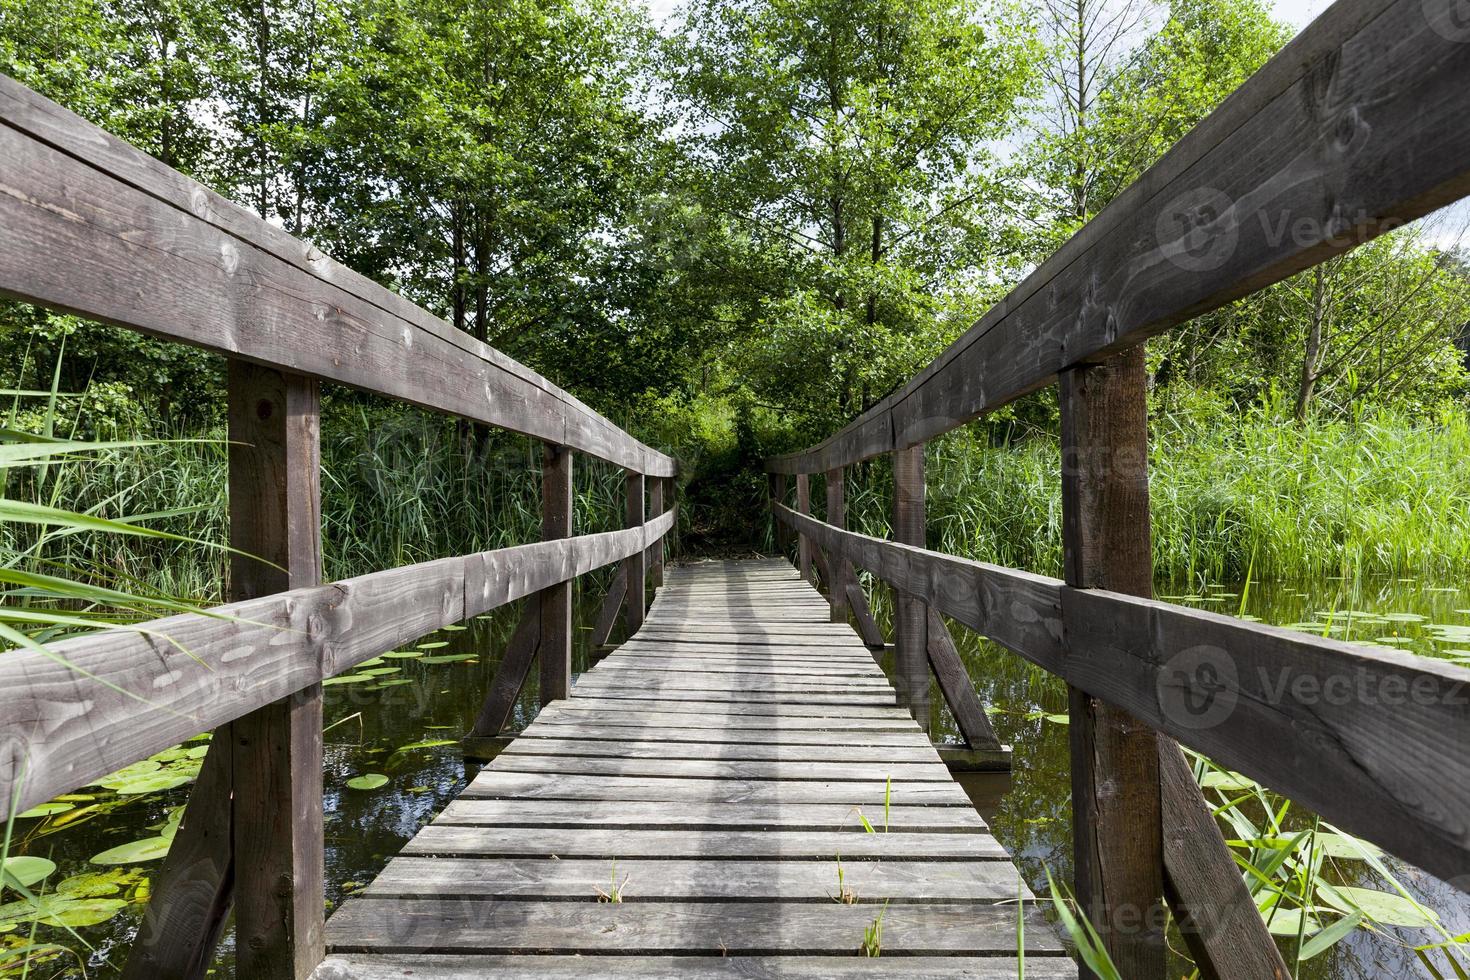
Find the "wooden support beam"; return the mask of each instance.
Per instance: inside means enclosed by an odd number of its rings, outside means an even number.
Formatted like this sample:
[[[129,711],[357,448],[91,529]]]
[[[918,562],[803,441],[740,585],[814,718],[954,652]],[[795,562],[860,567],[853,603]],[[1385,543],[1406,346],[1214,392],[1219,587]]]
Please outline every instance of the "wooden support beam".
[[[849,606],[847,587],[854,577],[847,560],[837,553],[827,555],[828,593],[831,621],[835,623],[847,623]],[[842,529],[846,529],[845,504],[845,472],[842,467],[826,472],[826,523]]]
[[[1231,980],[1238,977],[1259,977],[1265,980],[1287,980],[1291,975],[1255,904],[1221,834],[1214,813],[1204,799],[1183,751],[1172,738],[1158,737],[1166,895],[1203,980]]]
[[[501,662],[471,734],[471,738],[484,738],[501,734],[513,718],[515,705],[526,680],[540,644],[540,628],[541,620],[539,606],[533,597],[528,603],[516,628],[507,644]]]
[[[627,569],[625,565],[620,565],[617,570],[603,602],[593,636],[592,643],[593,648],[601,648],[607,645],[623,606],[625,600],[627,585]]]
[[[871,649],[882,649],[887,643],[872,613],[865,593],[860,583],[854,575],[846,589],[849,603],[857,629],[865,645]]]
[[[569,580],[553,586],[539,593],[536,599],[539,610],[540,703],[544,705],[569,696],[572,671],[572,598],[573,582]],[[542,540],[567,538],[573,535],[573,454],[570,449],[546,443],[543,447],[542,482]]]
[[[976,692],[947,627],[938,611],[927,606],[927,638],[929,663],[969,749],[999,752],[1001,747],[985,712],[983,703]]]
[[[217,729],[189,797],[185,812],[162,867],[152,880],[150,900],[123,972],[123,980],[194,980],[205,977],[232,904],[234,867],[232,841],[233,740],[229,724]]]
[[[664,583],[665,539],[661,538],[651,545],[649,551],[649,565],[654,590],[662,588]],[[667,507],[666,495],[671,482],[664,478],[654,477],[650,479],[649,490],[650,512],[655,517],[664,513]]]
[[[788,487],[788,478],[786,474],[775,473],[769,475],[769,484],[771,497],[774,503],[783,504],[787,503]],[[790,542],[790,531],[784,523],[773,517],[774,531],[774,542],[778,553],[785,557],[789,557]]]
[[[1077,898],[1123,976],[1136,980],[1163,980],[1166,967],[1163,901],[1163,864],[1157,733],[1127,713],[1072,686],[1069,701]],[[1111,356],[1101,363],[1064,371],[1060,381],[1064,554],[1066,583],[1079,588],[1101,588],[1144,596],[1152,595],[1152,573],[1147,474],[1146,372],[1142,347]]]
[[[319,682],[233,722],[234,886],[237,972],[264,980],[306,980],[324,956],[324,857],[322,785],[322,689]],[[321,583],[319,456],[320,398],[318,382],[238,361],[229,362],[229,465],[231,545],[237,549],[230,562],[232,599],[247,599]]]
[[[901,702],[910,710],[922,730],[929,732],[930,690],[926,606],[921,599],[895,589],[895,682]],[[895,489],[893,535],[895,542],[926,548],[926,522],[924,450],[923,444],[893,453],[893,465]]]
[[[125,972],[128,978],[196,978],[207,971],[228,909],[235,905],[238,971],[263,980],[305,980],[323,957],[324,892],[321,687],[318,682],[217,729],[171,853],[160,875]],[[228,369],[230,528],[230,599],[242,601],[321,583],[319,464],[319,387],[316,381],[233,360]]]
[[[812,543],[807,536],[798,532],[797,539],[798,568],[801,578],[811,584],[815,584],[813,573]],[[797,474],[795,478],[796,509],[798,513],[809,515],[811,511],[810,482],[807,474]]]
[[[624,605],[625,622],[630,636],[636,633],[642,626],[647,607],[646,588],[646,551],[641,551],[625,560],[624,566],[627,571],[627,586]],[[629,469],[626,473],[626,499],[625,528],[639,527],[645,523],[645,480],[643,474]]]

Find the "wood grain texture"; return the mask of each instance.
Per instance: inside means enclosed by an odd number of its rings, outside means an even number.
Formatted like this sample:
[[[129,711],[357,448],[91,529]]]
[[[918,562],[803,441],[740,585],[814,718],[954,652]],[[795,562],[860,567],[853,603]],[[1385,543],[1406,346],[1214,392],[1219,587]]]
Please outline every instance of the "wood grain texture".
[[[827,563],[829,577],[826,584],[832,622],[846,624],[849,610],[848,588],[854,578],[849,563],[838,556],[829,556]],[[845,472],[841,467],[827,472],[825,476],[826,502],[825,522],[840,528],[846,527]]]
[[[318,682],[237,719],[227,728],[233,751],[232,813],[236,955],[240,972],[267,980],[305,980],[324,956],[324,889],[322,689]],[[321,583],[320,394],[318,382],[233,360],[228,370],[230,541],[231,598],[246,600]],[[311,658],[311,650],[301,649],[296,656]]]
[[[895,684],[903,704],[908,707],[923,730],[928,731],[930,719],[930,674],[928,662],[927,608],[921,596],[894,587],[894,621],[895,649],[894,666]],[[892,533],[894,541],[920,549],[927,549],[926,496],[924,447],[920,445],[895,452],[893,458],[894,495]]]
[[[901,858],[939,862],[1007,861],[1006,853],[988,832],[865,833],[859,826],[844,832],[818,832],[775,830],[603,830],[588,828],[498,828],[435,823],[424,828],[402,849],[403,856],[554,857],[561,859],[702,859],[712,862],[734,859],[772,859],[832,862],[832,879],[835,883],[835,860],[840,854],[843,861]]]
[[[1069,702],[1075,891],[1079,907],[1088,915],[1121,974],[1141,980],[1164,980],[1167,955],[1164,931],[1162,826],[1157,733],[1125,712],[1077,687],[1069,687]],[[1063,372],[1059,388],[1064,566],[1067,583],[1078,588],[1099,587],[1152,595],[1152,562],[1148,491],[1147,375],[1141,346],[1094,364]],[[1072,635],[1068,632],[1064,649],[1070,660]]]
[[[917,596],[952,619],[980,633],[1053,673],[1062,673],[1060,593],[1063,584],[1058,580],[972,561],[834,528],[785,508],[779,508],[777,516],[822,543],[829,551],[844,554],[847,558],[907,595]]]
[[[557,443],[657,477],[675,474],[674,460],[645,446],[539,375],[334,262],[325,256],[10,79],[0,79],[0,155],[7,163],[0,213],[0,292],[305,376],[329,380]]]
[[[568,580],[545,589],[536,596],[540,619],[538,644],[540,704],[544,705],[569,696],[572,674],[572,582]],[[543,444],[542,461],[542,539],[549,540],[568,538],[573,535],[573,453],[566,448]]]
[[[946,625],[937,610],[926,607],[928,660],[966,745],[971,749],[999,751],[1001,747],[978,695]]]
[[[533,600],[522,616],[510,638],[470,734],[471,738],[485,738],[495,736],[505,731],[514,713],[515,706],[526,681],[540,645],[541,618],[539,609]]]
[[[607,644],[621,614],[626,595],[627,583],[627,568],[621,565],[617,571],[600,608],[591,643],[595,647],[601,647]]]
[[[1166,898],[1203,980],[1228,980],[1235,977],[1259,977],[1265,980],[1287,980],[1291,975],[1221,835],[1213,809],[1206,803],[1186,758],[1173,739],[1159,737],[1159,749]]]
[[[646,550],[642,550],[625,559],[626,587],[624,602],[624,618],[629,635],[635,634],[643,624],[647,607],[646,582]],[[645,479],[640,473],[630,470],[626,473],[625,488],[626,497],[625,516],[625,528],[640,528],[645,522]]]
[[[886,794],[891,791],[890,806],[971,806],[965,792],[952,782],[894,783],[890,786],[880,779],[871,778],[855,781],[701,780],[665,777],[600,776],[483,771],[466,788],[463,799],[505,799],[647,801],[671,803],[823,803],[862,807],[866,813],[881,813]]]
[[[813,573],[812,544],[809,538],[802,534],[797,528],[797,550],[798,556],[797,567],[801,578],[809,584],[814,582]],[[803,473],[795,476],[795,510],[802,514],[810,514],[811,507],[810,482],[807,474]]]
[[[849,980],[892,976],[895,961],[851,956],[668,956],[660,957],[620,955],[614,964],[618,975],[633,980]],[[480,980],[487,976],[533,976],[547,980],[585,980],[596,966],[580,955],[442,955],[405,956],[332,956],[320,967],[315,980]],[[949,955],[940,957],[905,956],[900,962],[905,980],[1016,980],[1023,966],[1012,956],[965,957]],[[1024,961],[1025,976],[1033,980],[1075,980],[1078,971],[1064,956],[1033,956]]]
[[[20,649],[0,658],[0,744],[12,749],[0,755],[0,790],[26,809],[312,685],[432,631],[643,550],[653,535],[665,534],[674,519],[671,512],[639,529],[594,534],[407,566],[330,584],[216,607],[212,615],[179,615],[141,625],[151,632],[117,629],[49,644],[50,656]]]
[[[369,898],[440,896],[533,900],[562,899],[592,901],[611,887],[612,860],[559,857],[555,859],[515,858],[396,858],[362,894]],[[799,861],[682,859],[666,857],[653,860],[630,858],[616,860],[616,872],[624,902],[667,901],[776,901],[832,903],[838,893],[834,859]],[[844,858],[844,880],[861,902],[880,905],[885,900],[908,903],[953,902],[988,904],[1031,896],[1012,865],[1003,861],[849,861]]]
[[[881,764],[832,762],[818,765],[803,761],[763,761],[620,757],[585,757],[504,752],[489,765],[491,771],[646,777],[683,777],[697,779],[807,781],[859,780],[880,777],[909,782],[949,782],[949,772],[939,760],[923,763],[885,762]]]
[[[346,903],[331,919],[332,946],[340,953],[382,950],[419,952],[472,951],[480,954],[570,952],[589,954],[664,952],[708,956],[798,953],[805,955],[855,955],[876,912],[869,906],[831,903],[679,903],[479,902],[424,898],[407,901],[367,899]],[[967,904],[890,905],[884,916],[884,949],[894,957],[986,951],[1015,954],[1017,911],[1013,908]],[[1063,949],[1038,909],[1026,911],[1025,946],[1032,955],[1060,955]]]
[[[442,824],[509,827],[548,827],[659,830],[748,830],[771,829],[864,833],[856,808],[838,803],[686,803],[674,808],[663,802],[458,799],[449,804],[435,822]],[[970,808],[955,806],[891,806],[888,815],[889,831],[970,833],[986,831],[985,822]]]
[[[1317,19],[917,376],[824,442],[807,450],[766,460],[769,470],[813,474],[920,443],[1047,384],[1062,370],[1107,353],[1134,347],[1148,337],[1261,288],[1470,193],[1470,133],[1442,134],[1470,111],[1470,93],[1461,82],[1470,70],[1470,49],[1448,25],[1456,23],[1452,0],[1345,0]]]

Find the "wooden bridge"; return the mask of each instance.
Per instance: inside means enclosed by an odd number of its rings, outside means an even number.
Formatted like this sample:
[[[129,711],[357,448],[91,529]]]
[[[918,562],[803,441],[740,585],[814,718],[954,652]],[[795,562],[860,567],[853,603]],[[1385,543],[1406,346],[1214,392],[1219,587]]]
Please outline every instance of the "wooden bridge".
[[[1143,340],[1470,193],[1470,30],[1455,0],[1340,0],[916,378],[819,446],[768,461],[779,551],[796,562],[662,570],[663,543],[674,524],[674,465],[548,381],[12,81],[0,78],[0,293],[214,351],[229,358],[231,601],[221,608],[0,654],[0,794],[18,813],[213,728],[215,736],[124,972],[130,978],[202,977],[231,916],[240,978],[626,974],[632,976],[1010,976],[1020,947],[1031,977],[1075,971],[1011,866],[923,739],[933,678],[977,758],[1001,758],[948,628],[975,630],[1069,683],[1077,898],[1125,978],[1163,978],[1167,928],[1177,928],[1205,978],[1288,975],[1175,738],[1463,889],[1470,880],[1470,670],[1152,601]],[[498,737],[534,663],[544,712],[357,900],[324,922],[321,681],[434,630],[520,600],[524,612],[472,736]],[[318,384],[335,382],[543,441],[543,541],[320,584]],[[1060,389],[1066,575],[1059,581],[926,550],[923,442],[1053,382]],[[621,568],[597,629],[604,639],[620,611],[633,638],[572,686],[571,582],[614,562]],[[576,534],[570,479],[576,455],[624,469],[629,490],[624,530]],[[845,530],[844,474],[851,465],[891,458],[895,501],[891,542]],[[893,693],[865,650],[885,641],[866,609],[868,587],[895,593]],[[881,959],[862,956],[865,931],[882,915]],[[822,520],[812,515],[812,477],[824,490]],[[645,622],[648,580],[659,596]]]

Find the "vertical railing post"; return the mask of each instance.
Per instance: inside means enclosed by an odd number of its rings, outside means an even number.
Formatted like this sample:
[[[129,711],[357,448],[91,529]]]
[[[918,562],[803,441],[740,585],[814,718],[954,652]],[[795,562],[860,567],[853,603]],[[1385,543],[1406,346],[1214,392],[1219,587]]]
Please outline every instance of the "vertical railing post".
[[[894,590],[895,612],[895,677],[900,698],[926,733],[929,729],[930,703],[929,668],[927,650],[927,610],[923,601]],[[895,491],[893,529],[893,539],[899,543],[926,547],[926,525],[924,448],[922,444],[893,452],[893,468]]]
[[[832,581],[828,582],[831,621],[835,623],[847,623],[849,604],[847,594],[847,586],[850,580],[848,561],[835,552],[827,554],[827,565]],[[826,472],[826,523],[846,529],[845,504],[845,470],[840,467]]]
[[[785,504],[787,500],[788,481],[786,474],[777,473],[769,475],[769,482],[770,494],[773,502]],[[785,524],[774,516],[773,510],[774,542],[777,552],[784,557],[788,556],[790,537],[789,530]]]
[[[655,590],[662,588],[664,575],[664,538],[660,539],[649,546],[649,561],[652,583]],[[664,513],[666,506],[666,493],[669,481],[662,477],[653,477],[649,489],[649,500],[650,516],[656,518]]]
[[[1165,975],[1166,963],[1162,913],[1163,865],[1158,747],[1156,734],[1123,711],[1072,687],[1069,696],[1077,900],[1097,929],[1122,976],[1135,980],[1158,980]],[[1067,585],[1150,596],[1152,591],[1150,520],[1148,499],[1146,373],[1142,347],[1110,356],[1103,362],[1062,371],[1060,379],[1064,560]]]
[[[540,639],[539,644],[540,677],[539,694],[542,706],[569,697],[572,671],[572,580],[549,587],[538,594]],[[547,443],[543,447],[542,480],[542,540],[555,540],[573,536],[573,453],[568,448]]]
[[[798,566],[801,578],[809,583],[814,583],[812,555],[812,544],[808,536],[798,531],[797,538]],[[796,509],[800,514],[809,515],[811,510],[809,477],[806,473],[796,474]]]
[[[233,722],[233,836],[237,974],[264,980],[305,980],[323,958],[324,881],[322,779],[322,690],[319,683]],[[321,581],[319,466],[319,384],[315,381],[239,361],[230,361],[228,378],[230,542],[232,546],[230,598],[240,600],[317,584]],[[303,645],[302,656],[315,656]]]
[[[646,609],[646,550],[640,549],[625,561],[627,587],[624,610],[627,629],[630,636],[638,631],[642,626]],[[645,477],[635,470],[626,470],[626,528],[641,527],[645,522]]]

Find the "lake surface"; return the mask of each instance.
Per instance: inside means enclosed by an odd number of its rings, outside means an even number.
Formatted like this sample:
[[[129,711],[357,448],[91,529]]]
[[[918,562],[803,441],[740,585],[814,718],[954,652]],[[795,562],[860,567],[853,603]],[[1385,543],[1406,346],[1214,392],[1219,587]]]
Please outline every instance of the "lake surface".
[[[327,896],[333,906],[372,879],[409,838],[462,789],[476,769],[463,762],[456,742],[472,724],[519,612],[513,607],[423,639],[394,656],[355,672],[378,671],[365,679],[325,688],[325,773]],[[1061,683],[1005,651],[956,629],[955,638],[982,694],[992,707],[996,733],[1014,748],[1015,774],[1007,777],[966,777],[963,782],[1038,894],[1046,893],[1046,868],[1060,880],[1071,880],[1071,853],[1067,727],[1047,716],[1066,715],[1066,693]],[[49,858],[59,866],[45,886],[72,879],[73,894],[98,892],[96,914],[113,913],[106,921],[68,931],[49,926],[37,930],[35,940],[66,945],[74,954],[31,968],[31,978],[82,977],[77,958],[86,963],[86,975],[107,977],[121,968],[146,895],[146,879],[158,861],[106,867],[89,863],[99,853],[165,832],[170,815],[186,801],[188,789],[124,796],[100,787],[83,788],[67,813],[18,823],[11,853]],[[1455,626],[1470,630],[1470,593],[1446,584],[1394,579],[1367,584],[1330,581],[1305,586],[1277,583],[1198,589],[1160,587],[1160,595],[1189,596],[1175,600],[1226,613],[1250,615],[1275,624],[1314,624],[1312,632],[1376,641],[1423,654],[1455,658],[1470,657],[1470,640],[1455,640]],[[1427,976],[1409,946],[1439,938],[1427,931],[1390,929],[1378,935],[1361,932],[1303,966],[1302,976],[1322,980]],[[1391,861],[1393,872],[1424,904],[1437,911],[1452,935],[1470,931],[1470,899],[1416,869]],[[590,625],[595,619],[606,574],[580,584],[574,666],[579,672],[590,663]],[[1337,872],[1343,883],[1374,886],[1376,875],[1359,862],[1341,862]],[[529,722],[537,710],[536,675],[534,669],[517,707],[517,726]],[[194,743],[161,768],[186,773],[204,743]],[[935,736],[958,737],[935,691]],[[29,941],[30,925],[21,923],[11,933],[0,931],[0,950]],[[351,789],[347,781],[370,773],[387,776],[387,784],[372,790]],[[216,976],[233,977],[231,943],[227,936]]]

